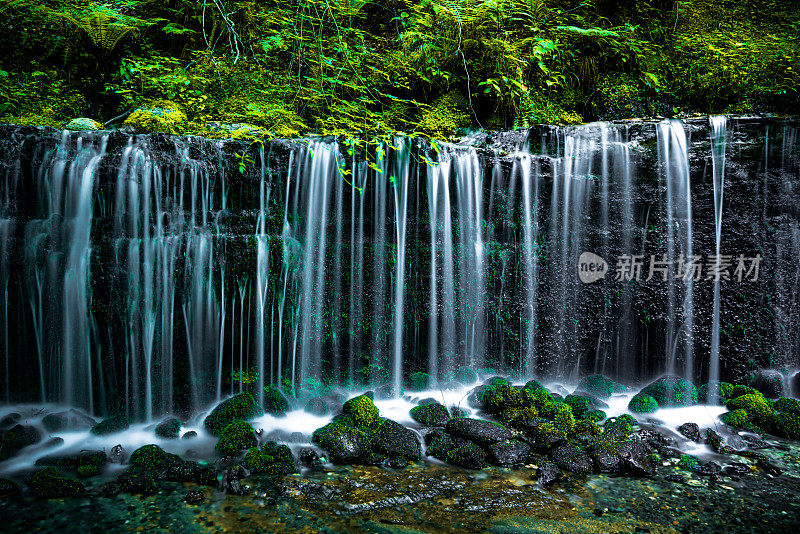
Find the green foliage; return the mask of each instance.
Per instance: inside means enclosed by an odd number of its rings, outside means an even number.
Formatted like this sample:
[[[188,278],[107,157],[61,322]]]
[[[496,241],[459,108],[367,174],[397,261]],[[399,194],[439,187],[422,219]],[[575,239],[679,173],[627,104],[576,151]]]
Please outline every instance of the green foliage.
[[[655,399],[660,407],[664,407],[687,406],[697,404],[698,400],[698,394],[697,390],[693,384],[687,380],[675,377],[664,377],[646,386],[641,390],[640,395],[649,396]]]
[[[684,454],[680,458],[677,466],[681,469],[693,472],[699,472],[701,467],[699,462],[697,458],[693,456]]]
[[[160,100],[139,108],[134,111],[126,120],[124,124],[135,128],[137,132],[142,133],[162,132],[173,134],[182,134],[186,129],[187,117],[175,103],[164,100]]]

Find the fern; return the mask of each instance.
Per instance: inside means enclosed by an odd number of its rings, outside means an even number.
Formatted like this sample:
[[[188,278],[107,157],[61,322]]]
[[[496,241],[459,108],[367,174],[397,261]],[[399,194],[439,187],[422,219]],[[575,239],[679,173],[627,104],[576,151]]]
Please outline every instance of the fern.
[[[87,35],[96,47],[105,53],[109,53],[117,47],[122,38],[129,34],[134,33],[144,27],[149,26],[153,22],[124,16],[104,8],[90,13],[78,19],[70,13],[50,11],[52,15],[66,20]]]

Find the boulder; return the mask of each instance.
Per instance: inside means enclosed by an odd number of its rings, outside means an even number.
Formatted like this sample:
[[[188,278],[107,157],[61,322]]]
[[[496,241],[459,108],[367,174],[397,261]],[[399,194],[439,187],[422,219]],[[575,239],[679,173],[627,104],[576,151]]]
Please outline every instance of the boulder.
[[[72,131],[95,131],[103,129],[104,125],[101,123],[93,119],[83,117],[85,118],[75,118],[66,123],[64,129]]]
[[[636,395],[629,401],[628,408],[631,412],[638,413],[652,413],[658,410],[659,405],[655,398],[649,395],[640,393]]]
[[[315,431],[312,436],[312,442],[318,445],[327,451],[330,459],[334,464],[345,464],[372,465],[375,461],[368,436],[363,430],[343,424],[335,420],[334,421]]]
[[[775,370],[759,370],[750,377],[749,386],[759,391],[767,398],[776,398],[781,397],[784,393],[784,387],[785,379],[783,374]]]
[[[343,415],[347,416],[353,423],[357,427],[368,427],[377,421],[379,416],[379,411],[370,397],[365,394],[350,399],[344,403],[342,410]]]
[[[470,367],[466,366],[461,366],[456,369],[454,376],[454,379],[458,382],[464,385],[471,385],[475,383],[479,380],[479,376],[477,372]]]
[[[605,441],[598,441],[589,446],[588,451],[594,463],[596,470],[602,473],[615,474],[619,474],[622,468],[622,460],[615,446],[609,442]]]
[[[571,407],[574,416],[578,419],[582,419],[586,417],[590,411],[600,408],[609,408],[608,404],[592,396],[571,394],[565,397],[564,402]]]
[[[73,455],[51,456],[40,457],[36,460],[35,465],[40,466],[53,466],[71,469],[77,469],[81,467],[88,466],[100,467],[109,460],[105,452],[101,450],[85,450]]]
[[[105,419],[91,428],[91,433],[97,435],[107,435],[124,431],[128,429],[130,425],[126,416],[122,415],[117,415]]]
[[[410,415],[413,420],[425,426],[436,427],[444,427],[451,418],[451,415],[446,407],[435,401],[414,407],[410,411]]]
[[[57,469],[51,465],[41,470],[35,472],[28,478],[28,484],[33,492],[37,497],[48,499],[52,498],[75,497],[81,496],[85,494],[86,490],[82,482],[61,475]]]
[[[219,436],[228,425],[236,421],[248,421],[256,417],[263,415],[263,410],[259,405],[257,399],[250,393],[245,392],[236,395],[218,404],[204,420],[204,426],[208,432],[215,436]]]
[[[253,448],[248,451],[244,458],[243,465],[249,470],[251,474],[265,474],[273,476],[281,476],[296,472],[294,457],[288,446],[269,441],[261,448]]]
[[[533,458],[534,454],[533,449],[529,444],[518,440],[507,440],[492,444],[488,448],[488,454],[489,462],[495,465],[506,467],[510,467],[517,466],[529,463]]]
[[[576,389],[576,393],[588,393],[588,394],[601,399],[607,399],[611,397],[614,391],[614,381],[602,375],[597,374],[585,377],[580,380]]]
[[[421,459],[422,452],[420,443],[415,433],[392,420],[384,419],[371,436],[371,442],[373,450],[390,457],[398,457],[410,461],[417,461]]]
[[[545,487],[553,484],[559,480],[563,475],[558,466],[554,462],[548,461],[542,464],[538,470],[537,479],[538,483]]]
[[[456,418],[450,420],[446,425],[445,429],[449,434],[475,442],[481,445],[488,445],[513,438],[513,433],[506,427],[497,423],[482,420],[467,418]]]
[[[258,441],[251,425],[245,421],[237,421],[230,424],[223,430],[214,449],[221,455],[233,455],[258,445]]]
[[[42,434],[36,427],[28,425],[17,424],[4,433],[0,445],[0,452],[12,455],[21,449],[39,442],[42,440]]]
[[[7,429],[17,424],[22,417],[20,413],[13,412],[8,414],[0,419],[0,431]]]
[[[280,390],[271,386],[264,387],[264,403],[263,408],[266,413],[279,417],[283,417],[290,409],[290,403]]]
[[[92,418],[76,410],[72,409],[65,411],[57,412],[46,415],[42,420],[43,427],[49,432],[76,431],[81,431],[89,429],[96,425],[97,422]]]
[[[698,393],[696,387],[689,381],[679,377],[669,376],[665,376],[650,384],[641,390],[640,395],[649,395],[657,401],[659,407],[663,408],[668,407],[679,407],[697,404],[698,400]]]
[[[699,426],[695,423],[687,422],[678,427],[678,430],[683,436],[692,441],[699,442],[700,438],[700,431]]]
[[[226,493],[234,495],[247,495],[251,489],[243,482],[247,475],[246,470],[241,466],[237,465],[228,469],[225,473],[222,480],[222,488]]]
[[[320,416],[324,416],[329,414],[330,410],[326,402],[320,397],[313,397],[305,404],[304,411],[313,415]]]
[[[301,464],[308,468],[316,470],[320,470],[323,468],[324,460],[314,449],[308,448],[304,448],[299,451],[299,460]]]
[[[593,463],[591,458],[586,451],[573,445],[566,444],[556,448],[551,451],[549,456],[554,463],[561,469],[581,475],[585,475],[591,473],[593,468]]]
[[[463,468],[472,469],[481,469],[485,466],[486,454],[482,448],[474,444],[468,444],[454,448],[446,453],[446,461],[452,464]]]
[[[415,372],[410,375],[406,381],[405,385],[405,389],[410,392],[417,392],[426,390],[432,387],[434,383],[434,379],[429,374],[421,372]]]
[[[159,423],[155,428],[155,435],[165,439],[176,439],[179,437],[181,428],[181,423],[176,417],[168,417]]]
[[[187,122],[187,118],[178,105],[171,101],[163,100],[159,100],[143,106],[137,109],[125,120],[124,125],[134,128],[137,133],[143,133],[162,132],[170,134],[180,135],[185,130]]]
[[[658,459],[644,443],[633,441],[620,443],[618,446],[618,451],[622,460],[624,471],[635,476],[646,476],[650,477],[655,475]]]

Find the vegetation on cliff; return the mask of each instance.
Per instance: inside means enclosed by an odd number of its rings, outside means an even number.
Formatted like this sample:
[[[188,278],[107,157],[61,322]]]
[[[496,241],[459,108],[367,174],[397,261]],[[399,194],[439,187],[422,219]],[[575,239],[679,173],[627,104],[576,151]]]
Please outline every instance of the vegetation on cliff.
[[[785,112],[798,108],[800,80],[800,9],[797,1],[631,0],[294,0],[290,1],[220,0],[129,0],[113,2],[78,0],[0,0],[0,121],[61,127],[75,117],[88,117],[113,128],[126,123],[138,129],[222,136],[245,135],[297,136],[309,133],[373,136],[402,131],[446,138],[459,129],[524,127],[537,122],[564,123],[603,118],[685,114],[693,112]]]

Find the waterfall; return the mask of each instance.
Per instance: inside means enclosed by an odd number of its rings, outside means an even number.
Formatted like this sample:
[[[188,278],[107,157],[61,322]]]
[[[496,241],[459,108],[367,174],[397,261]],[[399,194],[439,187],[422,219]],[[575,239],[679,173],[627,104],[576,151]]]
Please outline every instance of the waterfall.
[[[667,235],[666,260],[667,292],[666,373],[678,374],[679,349],[682,349],[683,363],[683,376],[691,379],[694,374],[693,348],[694,338],[694,284],[696,276],[693,266],[697,266],[700,259],[693,254],[692,205],[686,133],[682,122],[675,120],[661,122],[658,126],[660,162],[666,184],[666,205]],[[683,299],[678,300],[682,289]]]
[[[715,252],[717,260],[720,264],[723,205],[725,167],[726,151],[727,121],[725,116],[711,116],[710,120],[711,132],[711,147],[713,178],[713,187],[715,230]],[[709,382],[718,382],[720,375],[719,348],[719,334],[720,326],[719,322],[720,306],[720,276],[714,276],[712,334],[710,352],[709,375]]]
[[[484,142],[484,133],[457,144],[405,138],[341,143],[320,138],[259,144],[159,136],[44,131],[22,143],[15,129],[0,142],[0,400],[60,402],[101,414],[121,410],[135,420],[153,420],[169,412],[187,416],[232,393],[251,390],[261,401],[270,384],[303,400],[334,384],[384,395],[399,394],[411,373],[428,372],[432,385],[468,375],[458,370],[465,365],[484,377],[496,374],[569,381],[594,371],[627,381],[666,372],[700,380],[725,379],[736,350],[720,332],[720,309],[735,314],[739,293],[756,300],[758,292],[774,291],[773,308],[754,306],[736,319],[764,348],[752,358],[766,367],[775,353],[782,366],[797,366],[798,347],[794,309],[799,281],[791,259],[798,242],[796,126],[777,122],[755,172],[745,154],[726,153],[726,121],[710,118],[713,184],[694,178],[688,161],[708,161],[707,138],[692,140],[689,134],[706,126],[695,120],[632,124],[601,123],[504,133]],[[733,281],[711,284],[697,247],[714,233],[716,254],[721,254],[723,189],[727,238],[741,241],[739,253],[764,255],[764,284]],[[577,277],[578,259],[584,251],[603,257],[610,269],[604,278],[586,284]],[[741,222],[750,210],[765,219],[767,231],[743,232]],[[621,277],[622,258],[640,260],[637,280]],[[711,345],[710,365],[694,360],[704,347],[709,324]],[[736,139],[751,132],[736,122]]]

